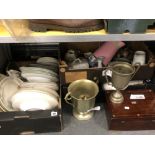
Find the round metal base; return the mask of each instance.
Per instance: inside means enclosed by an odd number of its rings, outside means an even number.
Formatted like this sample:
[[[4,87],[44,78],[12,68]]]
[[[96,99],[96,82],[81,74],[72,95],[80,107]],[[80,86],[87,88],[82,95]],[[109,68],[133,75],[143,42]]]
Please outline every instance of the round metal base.
[[[110,101],[113,103],[119,104],[123,102],[124,100],[124,98],[122,94],[120,93],[122,92],[116,91],[115,91],[111,93],[110,96]]]
[[[81,120],[88,120],[92,118],[94,114],[94,111],[93,111],[86,113],[78,113],[75,111],[73,111],[73,115],[76,119]]]

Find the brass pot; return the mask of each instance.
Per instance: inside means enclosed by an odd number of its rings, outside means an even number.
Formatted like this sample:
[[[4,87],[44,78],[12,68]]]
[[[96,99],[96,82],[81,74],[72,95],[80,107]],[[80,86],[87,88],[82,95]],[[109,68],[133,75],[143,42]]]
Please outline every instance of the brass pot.
[[[65,101],[69,104],[73,106],[73,113],[74,117],[75,117],[79,120],[87,120],[91,118],[93,116],[94,110],[100,110],[100,107],[94,108],[95,104],[95,98],[97,95],[99,91],[98,85],[94,82],[90,80],[84,79],[80,79],[82,80],[77,80],[71,83],[68,88],[68,92],[65,97]]]

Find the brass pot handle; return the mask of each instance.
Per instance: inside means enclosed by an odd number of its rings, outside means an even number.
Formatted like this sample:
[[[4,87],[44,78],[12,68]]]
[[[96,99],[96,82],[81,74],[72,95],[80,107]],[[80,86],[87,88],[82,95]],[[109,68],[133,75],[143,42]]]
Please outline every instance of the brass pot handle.
[[[130,79],[131,81],[132,79],[140,68],[141,64],[140,66],[140,63],[135,63],[135,65],[133,65],[138,67],[136,68],[134,73]]]
[[[64,100],[65,98],[66,103],[70,104],[72,106],[74,105],[70,102],[68,102],[72,99],[71,94],[72,93],[68,92],[65,97]]]
[[[97,111],[101,110],[101,107],[100,106],[96,106],[96,107],[90,109],[86,112]]]

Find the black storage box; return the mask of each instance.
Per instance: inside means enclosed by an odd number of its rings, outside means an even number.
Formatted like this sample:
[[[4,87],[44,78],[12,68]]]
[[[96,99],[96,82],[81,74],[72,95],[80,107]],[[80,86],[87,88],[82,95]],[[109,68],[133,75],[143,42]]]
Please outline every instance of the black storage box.
[[[32,134],[37,133],[54,132],[61,131],[62,127],[62,121],[61,110],[59,109],[55,109],[53,110],[36,111],[30,112],[0,112],[0,134]]]
[[[22,111],[8,112],[0,112],[0,134],[31,134],[38,133],[53,132],[57,132],[62,130],[62,122],[61,101],[61,87],[58,88],[60,88],[59,93],[60,97],[59,104],[60,102],[59,107],[56,108],[51,110],[30,111],[26,111],[26,112]],[[12,44],[11,43],[10,48],[12,55],[12,57],[11,61],[14,61],[17,66],[16,66],[17,68],[18,64],[23,64],[31,59],[32,59],[32,61],[36,60],[36,58],[44,56],[53,56],[57,58],[59,57],[59,44]],[[8,68],[14,67],[15,66],[9,65]],[[23,63],[21,62],[24,61]]]

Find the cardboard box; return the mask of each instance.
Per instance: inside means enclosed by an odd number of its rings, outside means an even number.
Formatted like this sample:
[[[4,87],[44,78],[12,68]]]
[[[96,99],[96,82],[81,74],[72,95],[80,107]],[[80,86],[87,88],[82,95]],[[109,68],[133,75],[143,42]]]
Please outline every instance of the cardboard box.
[[[75,43],[73,44],[69,43],[65,43],[60,46],[61,47],[60,58],[61,59],[60,64],[60,73],[61,81],[62,85],[70,83],[76,80],[83,79],[89,79],[95,81],[101,82],[104,78],[102,74],[105,69],[104,67],[100,68],[96,68],[80,69],[76,70],[74,69],[70,70],[64,59],[65,52],[69,49],[79,50],[82,52],[95,51],[95,49],[99,48],[102,43],[92,43],[92,45],[88,44],[88,43],[83,44],[79,43]],[[146,62],[144,65],[140,66],[140,68],[136,73],[132,80],[144,80],[151,79],[154,73],[155,67],[155,53],[149,49],[149,48],[144,42],[140,42],[136,41],[137,42],[126,42],[126,47],[130,49],[132,52],[132,58],[133,56],[135,51],[139,51],[141,50],[146,52]],[[88,47],[88,50],[86,50],[86,47]],[[113,59],[115,57],[114,55]]]

